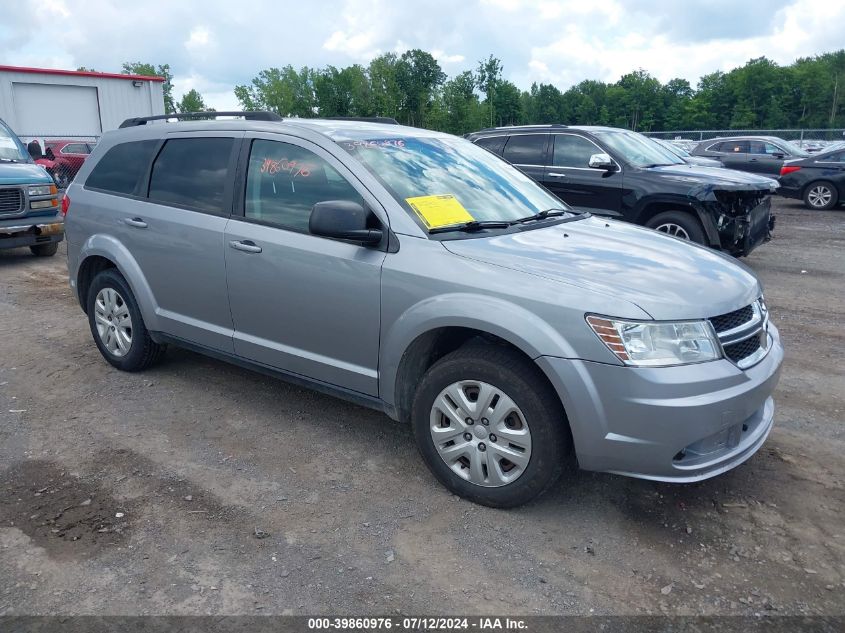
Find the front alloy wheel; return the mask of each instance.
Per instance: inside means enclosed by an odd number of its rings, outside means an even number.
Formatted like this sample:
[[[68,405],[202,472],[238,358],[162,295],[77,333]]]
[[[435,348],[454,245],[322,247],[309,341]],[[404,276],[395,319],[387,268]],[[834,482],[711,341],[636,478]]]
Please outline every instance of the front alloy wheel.
[[[531,433],[524,414],[508,395],[496,387],[482,381],[464,380],[450,384],[437,396],[431,409],[430,424],[431,437],[438,454],[452,471],[470,483],[486,487],[497,487],[512,483],[524,473],[531,457]]]
[[[658,232],[662,232],[685,240],[690,240],[690,237],[687,231],[680,225],[672,223],[664,223],[654,227]]]

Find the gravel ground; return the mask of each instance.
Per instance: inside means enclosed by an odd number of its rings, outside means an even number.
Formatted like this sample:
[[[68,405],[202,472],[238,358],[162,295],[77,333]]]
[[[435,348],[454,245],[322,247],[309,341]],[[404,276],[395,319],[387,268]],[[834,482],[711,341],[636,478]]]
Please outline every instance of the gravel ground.
[[[745,260],[765,281],[767,301],[787,347],[787,360],[777,394],[776,426],[766,445],[747,464],[718,478],[692,485],[669,485],[573,470],[548,496],[520,510],[500,511],[476,506],[450,495],[431,477],[415,451],[410,430],[379,414],[188,352],[172,349],[163,363],[145,374],[122,374],[104,363],[91,340],[86,321],[67,285],[65,258],[35,259],[25,249],[0,253],[0,614],[440,614],[845,614],[845,380],[840,358],[844,348],[845,211],[809,212],[796,202],[777,200],[778,237]]]

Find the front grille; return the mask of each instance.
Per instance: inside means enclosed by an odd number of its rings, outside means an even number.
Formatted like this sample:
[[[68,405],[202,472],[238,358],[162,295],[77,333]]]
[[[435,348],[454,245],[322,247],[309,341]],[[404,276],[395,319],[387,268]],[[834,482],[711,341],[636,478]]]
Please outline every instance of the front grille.
[[[745,307],[726,314],[720,315],[709,319],[717,334],[736,328],[752,320],[754,316],[753,307],[749,305]]]
[[[757,334],[753,336],[737,343],[724,346],[724,350],[727,357],[735,363],[738,363],[747,358],[756,352],[761,348],[761,335]]]
[[[17,214],[22,210],[24,201],[23,191],[19,188],[0,188],[0,215]]]

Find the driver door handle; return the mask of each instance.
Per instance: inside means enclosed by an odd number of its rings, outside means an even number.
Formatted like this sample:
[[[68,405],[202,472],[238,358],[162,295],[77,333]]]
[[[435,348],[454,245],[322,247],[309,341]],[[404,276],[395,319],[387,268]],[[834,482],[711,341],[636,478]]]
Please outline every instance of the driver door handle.
[[[250,240],[245,240],[241,241],[233,240],[228,243],[233,249],[249,253],[262,253],[262,248]]]
[[[567,177],[567,174],[563,173],[555,172],[548,172],[547,176],[554,178],[563,178]]]
[[[124,221],[127,225],[138,228],[147,228],[148,224],[139,217],[133,218],[125,218]]]

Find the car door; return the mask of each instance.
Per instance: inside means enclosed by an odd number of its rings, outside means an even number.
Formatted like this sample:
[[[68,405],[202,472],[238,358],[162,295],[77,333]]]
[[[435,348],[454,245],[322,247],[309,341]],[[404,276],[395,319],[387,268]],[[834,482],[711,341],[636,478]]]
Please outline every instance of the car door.
[[[767,175],[778,176],[787,154],[785,150],[770,142],[759,140],[750,140],[747,163],[747,170],[753,172]]]
[[[543,181],[547,159],[547,150],[550,134],[528,134],[513,134],[508,137],[502,152],[502,157],[539,183]]]
[[[559,198],[571,206],[601,215],[621,216],[622,175],[621,170],[610,172],[589,167],[589,160],[592,155],[607,152],[591,140],[575,134],[567,133],[556,133],[551,136],[553,146],[550,163],[544,171],[543,184]]]
[[[232,353],[233,324],[229,309],[224,258],[224,229],[230,214],[237,143],[243,132],[176,134],[169,135],[160,143],[141,186],[140,199],[127,199],[114,206],[119,210],[116,231],[138,264],[154,295],[161,328],[169,335],[209,348]]]
[[[748,160],[749,142],[746,140],[729,140],[720,142],[715,149],[722,163],[728,168],[748,171]]]
[[[314,203],[329,200],[350,200],[378,209],[378,202],[333,155],[316,145],[290,136],[257,134],[243,141],[239,190],[244,193],[226,230],[225,251],[229,297],[234,325],[234,353],[261,364],[366,394],[377,395],[380,312],[380,281],[384,250],[309,234],[309,216]]]

